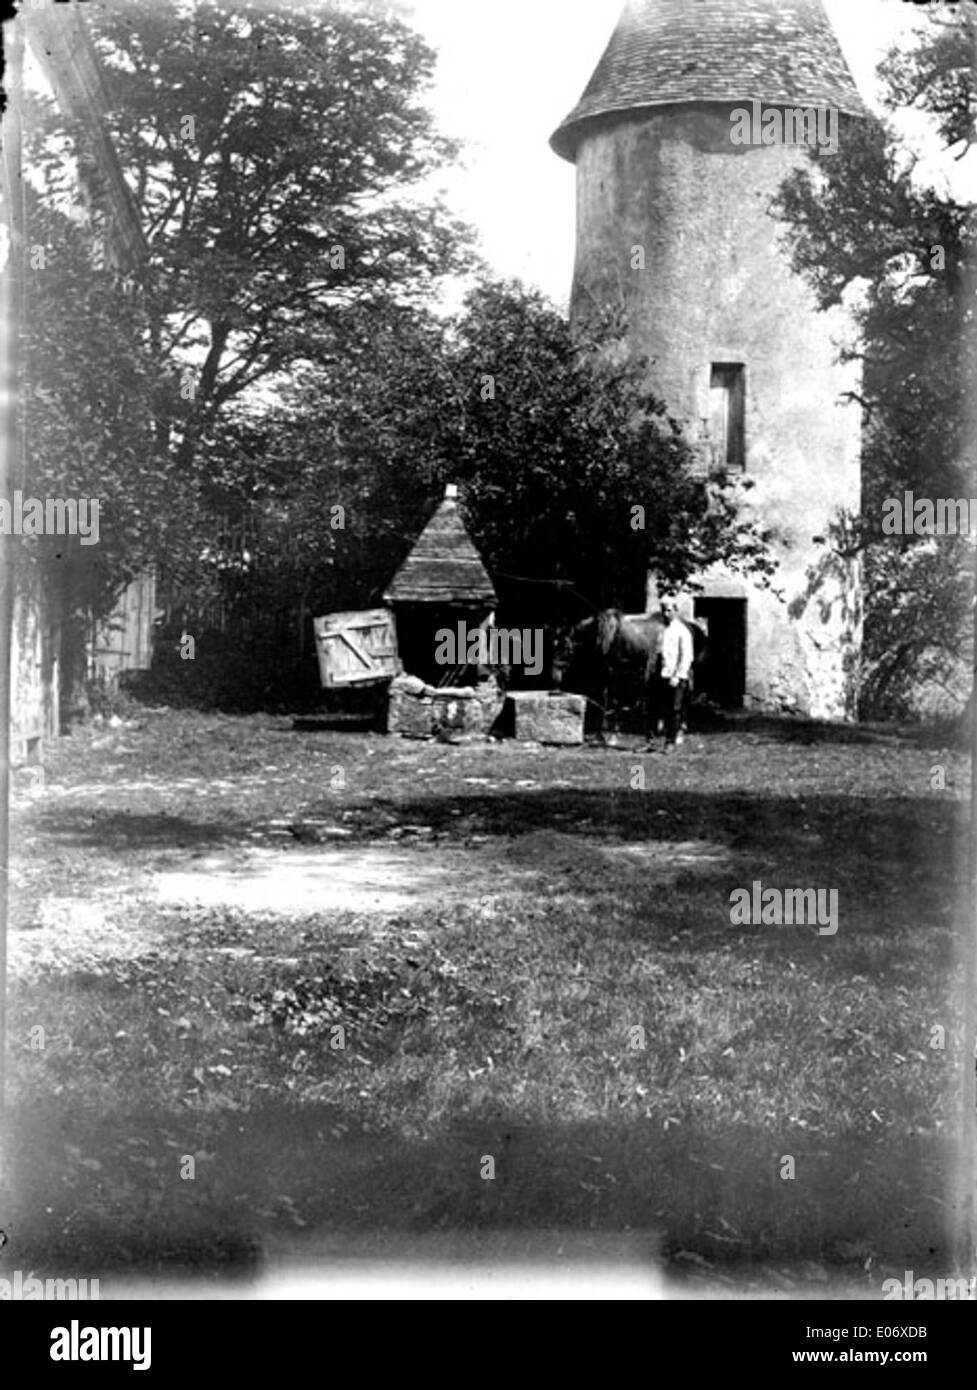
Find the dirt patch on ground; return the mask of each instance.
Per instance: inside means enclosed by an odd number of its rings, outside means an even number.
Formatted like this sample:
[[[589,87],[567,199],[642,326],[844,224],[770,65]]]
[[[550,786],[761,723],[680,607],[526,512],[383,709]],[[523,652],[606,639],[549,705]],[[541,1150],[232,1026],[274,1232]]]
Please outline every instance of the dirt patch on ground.
[[[578,838],[542,831],[519,840],[462,851],[439,846],[325,846],[289,852],[260,848],[233,855],[218,853],[196,861],[191,869],[155,874],[152,887],[158,902],[175,905],[182,903],[288,916],[319,912],[391,913],[421,904],[434,905],[498,896],[523,895],[538,891],[540,878],[592,866],[592,859],[616,875],[627,869],[646,878],[649,873],[663,881],[680,871],[713,870],[731,857],[722,847],[699,841],[606,847],[582,844]]]
[[[534,877],[529,871],[512,871],[500,882],[497,860],[488,856],[436,848],[421,850],[382,846],[347,849],[328,848],[284,853],[274,850],[255,849],[245,856],[214,855],[196,862],[190,870],[157,874],[152,887],[159,902],[231,907],[247,911],[291,916],[317,912],[393,912],[423,903],[466,901],[483,891],[530,892]]]

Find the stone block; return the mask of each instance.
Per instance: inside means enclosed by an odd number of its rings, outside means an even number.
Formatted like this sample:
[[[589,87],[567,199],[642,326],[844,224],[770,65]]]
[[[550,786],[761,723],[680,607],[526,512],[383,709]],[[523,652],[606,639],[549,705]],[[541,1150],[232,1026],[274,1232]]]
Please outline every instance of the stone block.
[[[510,693],[508,699],[512,702],[514,735],[517,741],[545,743],[576,747],[584,742],[584,719],[587,703],[583,696],[574,694],[526,691]]]

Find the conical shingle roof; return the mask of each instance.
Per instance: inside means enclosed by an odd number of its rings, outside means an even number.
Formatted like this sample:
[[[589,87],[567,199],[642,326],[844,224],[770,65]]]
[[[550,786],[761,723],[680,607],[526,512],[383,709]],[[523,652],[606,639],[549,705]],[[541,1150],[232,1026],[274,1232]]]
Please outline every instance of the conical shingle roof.
[[[821,0],[630,0],[581,100],[550,139],[553,149],[563,157],[573,161],[582,130],[590,120],[645,107],[694,102],[747,103],[755,99],[769,106],[830,106],[848,114],[867,115]]]
[[[495,605],[497,601],[492,583],[481,559],[462,522],[453,485],[449,485],[444,499],[422,532],[415,545],[383,595],[385,602],[466,602]]]

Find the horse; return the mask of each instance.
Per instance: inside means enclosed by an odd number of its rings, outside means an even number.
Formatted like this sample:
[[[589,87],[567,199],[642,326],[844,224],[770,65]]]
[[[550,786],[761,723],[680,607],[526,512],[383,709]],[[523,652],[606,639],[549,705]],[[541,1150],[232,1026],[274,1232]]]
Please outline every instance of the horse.
[[[599,740],[604,741],[604,722],[608,706],[608,689],[630,674],[639,678],[644,692],[650,740],[659,721],[657,679],[659,658],[666,624],[661,612],[627,616],[619,609],[607,609],[578,623],[557,640],[554,650],[552,677],[556,685],[586,695],[594,712],[594,726]],[[706,633],[699,621],[680,619],[692,635],[694,658],[693,670],[701,664],[705,651]],[[690,692],[694,675],[690,671]]]

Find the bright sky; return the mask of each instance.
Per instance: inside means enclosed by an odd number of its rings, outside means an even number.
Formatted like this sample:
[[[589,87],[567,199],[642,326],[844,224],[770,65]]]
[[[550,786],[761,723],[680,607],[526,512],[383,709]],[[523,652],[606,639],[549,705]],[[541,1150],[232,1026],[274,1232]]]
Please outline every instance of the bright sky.
[[[538,286],[560,305],[567,301],[572,273],[574,237],[574,168],[550,151],[548,137],[576,102],[599,58],[623,8],[623,0],[495,0],[484,6],[467,0],[413,0],[414,24],[440,56],[432,103],[444,132],[466,142],[465,165],[441,180],[453,210],[481,232],[482,252],[494,272]],[[926,21],[914,6],[894,0],[824,0],[862,97],[877,109],[875,67],[891,43],[905,44]],[[925,152],[924,124],[909,117],[904,126]],[[973,151],[967,162],[973,176]]]

